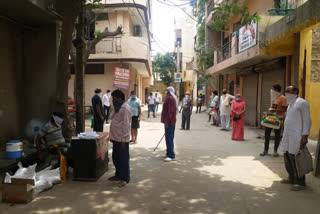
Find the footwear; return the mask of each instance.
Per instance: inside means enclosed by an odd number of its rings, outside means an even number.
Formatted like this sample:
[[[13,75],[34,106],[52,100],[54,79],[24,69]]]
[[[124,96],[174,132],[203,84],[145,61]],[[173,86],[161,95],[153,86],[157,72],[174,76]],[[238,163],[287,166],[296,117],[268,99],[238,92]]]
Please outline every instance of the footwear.
[[[297,185],[293,185],[290,190],[293,191],[300,191],[305,189],[305,186]]]
[[[273,155],[273,157],[279,157],[279,154],[276,152],[274,152]]]
[[[118,184],[118,187],[123,187],[127,185],[128,183],[125,181],[121,180]]]
[[[108,120],[107,122],[106,120],[106,124],[109,124]]]
[[[282,184],[292,184],[292,182],[291,181],[287,179],[284,179],[279,182]]]
[[[260,156],[264,156],[268,155],[268,151],[263,151],[265,152],[260,153]]]
[[[180,130],[186,130],[184,128],[180,128]]]
[[[131,141],[130,143],[131,145],[136,144],[136,141]]]
[[[161,158],[165,159],[169,156],[166,155],[162,155],[164,156],[161,156]]]
[[[168,157],[164,159],[165,162],[169,162],[174,161],[177,159]]]
[[[227,130],[224,128],[219,129],[222,131],[223,131]]]
[[[113,176],[107,179],[110,181],[120,181],[120,178],[116,177],[117,176]]]

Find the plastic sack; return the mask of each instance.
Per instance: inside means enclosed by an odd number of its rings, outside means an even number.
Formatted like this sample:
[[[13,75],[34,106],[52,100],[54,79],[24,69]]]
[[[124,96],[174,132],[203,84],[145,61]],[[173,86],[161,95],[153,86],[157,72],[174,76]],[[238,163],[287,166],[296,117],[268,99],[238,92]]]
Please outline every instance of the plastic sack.
[[[52,167],[49,167],[41,171],[36,174],[36,181],[46,180],[52,183],[52,184],[56,184],[61,182],[60,173],[60,172],[59,168],[51,170],[49,169]]]
[[[18,164],[19,169],[17,170],[13,176],[11,176],[7,173],[6,172],[5,183],[11,183],[11,178],[15,178],[30,179],[34,179],[35,181],[36,175],[35,171],[37,164],[32,165],[26,168],[23,167],[20,161]]]
[[[53,186],[53,182],[52,184],[49,180],[43,179],[42,180],[36,181],[35,184],[35,194],[38,194],[43,191],[49,189]]]

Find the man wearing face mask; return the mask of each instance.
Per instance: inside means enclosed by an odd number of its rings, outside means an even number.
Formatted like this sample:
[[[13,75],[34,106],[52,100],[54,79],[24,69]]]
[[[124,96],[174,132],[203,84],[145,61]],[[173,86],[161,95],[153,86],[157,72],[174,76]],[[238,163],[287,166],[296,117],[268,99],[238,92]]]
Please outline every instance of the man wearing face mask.
[[[109,90],[107,90],[105,95],[103,96],[102,100],[103,106],[104,104],[104,109],[106,124],[110,123],[108,121],[108,120],[110,112],[110,105],[111,91]]]
[[[295,158],[295,156],[301,148],[304,148],[308,142],[308,138],[311,126],[310,107],[306,100],[298,97],[299,89],[293,86],[286,87],[285,95],[287,99],[287,103],[289,104],[286,116],[284,123],[284,129],[283,136],[280,147],[284,154],[285,167],[288,173],[288,179],[281,180],[281,183],[286,184],[292,184],[291,190],[295,191],[299,191],[305,189],[305,175],[301,176],[302,175],[298,176],[297,168]]]
[[[132,115],[131,110],[129,106],[125,101],[125,97],[123,92],[118,89],[113,91],[111,95],[113,99],[113,103],[115,112],[112,116],[112,119],[110,127],[110,134],[109,136],[110,140],[113,144],[112,158],[115,168],[115,175],[109,178],[110,181],[118,181],[118,186],[122,187],[128,184],[130,180],[129,152],[129,146],[130,132],[132,119]]]
[[[275,85],[274,85],[270,91],[271,103],[271,107],[269,108],[269,112],[277,114],[278,117],[280,121],[280,129],[274,129],[275,137],[274,149],[274,153],[273,155],[274,157],[278,157],[279,155],[277,151],[280,144],[281,136],[281,131],[283,127],[283,121],[285,114],[287,106],[287,101],[286,97],[281,94],[281,86],[277,84]],[[270,136],[273,129],[268,127],[265,127],[265,136],[264,151],[259,155],[262,156],[268,155]]]
[[[181,130],[190,130],[190,119],[192,112],[193,107],[192,100],[190,97],[190,92],[188,91],[186,91],[186,94],[183,100],[182,99],[182,104],[179,112],[180,114],[182,110],[182,121]],[[186,128],[185,126],[186,123]]]
[[[228,131],[230,130],[230,124],[231,108],[231,104],[233,100],[235,97],[227,93],[227,89],[223,89],[222,96],[221,94],[220,101],[220,112],[221,126],[221,130]]]
[[[141,113],[141,102],[139,98],[137,98],[135,91],[131,91],[131,96],[128,101],[128,105],[130,106],[132,114],[132,118],[131,133],[131,138],[130,142],[134,143],[133,144],[137,143],[138,128],[140,128],[139,121],[140,123]]]
[[[102,105],[101,96],[102,96],[101,89],[98,89],[98,88],[94,90],[95,94],[92,98],[92,107],[94,114],[94,128],[93,130],[97,132],[103,132],[103,127],[104,117]]]

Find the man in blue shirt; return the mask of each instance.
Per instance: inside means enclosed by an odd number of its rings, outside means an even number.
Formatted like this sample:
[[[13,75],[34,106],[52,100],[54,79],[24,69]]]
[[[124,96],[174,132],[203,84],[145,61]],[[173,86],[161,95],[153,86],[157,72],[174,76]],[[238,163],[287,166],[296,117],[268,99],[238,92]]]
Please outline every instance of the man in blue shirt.
[[[139,124],[141,115],[141,101],[137,97],[135,91],[131,91],[131,96],[128,101],[128,105],[130,106],[132,114],[131,134],[131,138],[130,142],[133,142],[134,145],[137,141],[138,129],[140,126]]]
[[[94,114],[94,128],[93,130],[97,132],[103,132],[103,127],[104,117],[102,105],[101,96],[102,96],[101,89],[96,88],[94,92],[95,92],[95,94],[92,98],[92,107]]]

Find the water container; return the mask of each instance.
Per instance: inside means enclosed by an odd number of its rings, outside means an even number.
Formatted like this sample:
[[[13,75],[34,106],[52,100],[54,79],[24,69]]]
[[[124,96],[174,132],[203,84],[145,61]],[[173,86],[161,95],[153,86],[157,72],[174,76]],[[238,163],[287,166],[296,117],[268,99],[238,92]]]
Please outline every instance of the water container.
[[[6,145],[6,153],[7,159],[17,159],[22,157],[23,147],[23,143],[18,140],[10,140]]]

